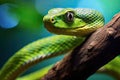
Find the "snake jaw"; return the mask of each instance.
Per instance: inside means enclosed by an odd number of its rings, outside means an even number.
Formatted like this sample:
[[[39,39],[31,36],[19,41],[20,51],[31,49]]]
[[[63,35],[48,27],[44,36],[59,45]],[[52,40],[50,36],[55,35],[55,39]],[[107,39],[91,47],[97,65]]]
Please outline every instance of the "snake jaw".
[[[83,37],[91,33],[89,33],[84,30],[85,29],[83,28],[87,26],[84,26],[74,28],[70,29],[72,28],[67,29],[55,27],[54,26],[52,23],[48,22],[44,22],[44,24],[47,30],[52,33],[66,35],[79,36],[83,36]]]

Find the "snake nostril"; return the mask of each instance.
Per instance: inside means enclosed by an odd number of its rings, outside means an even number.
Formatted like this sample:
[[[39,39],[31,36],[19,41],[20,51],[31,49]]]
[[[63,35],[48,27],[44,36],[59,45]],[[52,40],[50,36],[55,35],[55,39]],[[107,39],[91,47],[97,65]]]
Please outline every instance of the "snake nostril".
[[[53,18],[51,18],[50,21],[51,23],[55,23],[55,19]]]
[[[51,20],[52,21],[54,21],[53,17]]]

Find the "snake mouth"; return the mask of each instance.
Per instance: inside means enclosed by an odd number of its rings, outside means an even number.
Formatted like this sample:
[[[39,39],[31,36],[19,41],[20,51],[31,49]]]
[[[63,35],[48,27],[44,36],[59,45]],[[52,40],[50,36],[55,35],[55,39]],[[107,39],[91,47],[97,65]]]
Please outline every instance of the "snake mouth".
[[[47,30],[52,33],[66,35],[79,36],[86,36],[87,35],[85,29],[84,28],[85,26],[78,27],[74,28],[62,28],[54,27],[53,24],[52,24],[48,22],[44,22],[44,24]]]

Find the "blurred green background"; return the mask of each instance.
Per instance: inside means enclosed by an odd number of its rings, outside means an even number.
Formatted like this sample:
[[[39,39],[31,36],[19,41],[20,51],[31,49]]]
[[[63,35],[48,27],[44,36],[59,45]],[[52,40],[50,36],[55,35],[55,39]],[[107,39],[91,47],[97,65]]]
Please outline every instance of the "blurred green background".
[[[29,43],[41,38],[52,35],[54,34],[49,33],[44,27],[42,20],[43,16],[46,14],[49,9],[54,8],[60,7],[65,8],[69,7],[74,8],[91,8],[95,9],[99,11],[104,15],[106,23],[110,21],[114,15],[120,11],[120,0],[58,0],[60,1],[56,0],[0,0],[0,56],[0,68],[6,62],[8,58],[21,48]],[[47,65],[55,62],[61,59],[64,56],[59,56],[59,57],[45,61],[35,66],[28,70],[25,74],[29,73],[33,71],[41,68]],[[103,74],[95,74],[88,79],[89,80],[116,80],[110,76]]]

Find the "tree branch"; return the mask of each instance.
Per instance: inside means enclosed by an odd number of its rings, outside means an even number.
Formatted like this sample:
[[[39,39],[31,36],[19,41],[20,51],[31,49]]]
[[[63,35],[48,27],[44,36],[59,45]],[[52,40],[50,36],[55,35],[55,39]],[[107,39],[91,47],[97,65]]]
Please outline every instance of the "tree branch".
[[[85,80],[91,75],[96,72],[99,68],[106,64],[117,56],[120,52],[120,13],[114,16],[114,17],[108,24],[103,27],[99,29],[95,32],[88,38],[86,40],[84,43],[73,50],[72,53],[66,55],[62,61],[60,61],[54,65],[52,69],[46,74],[42,80]]]

